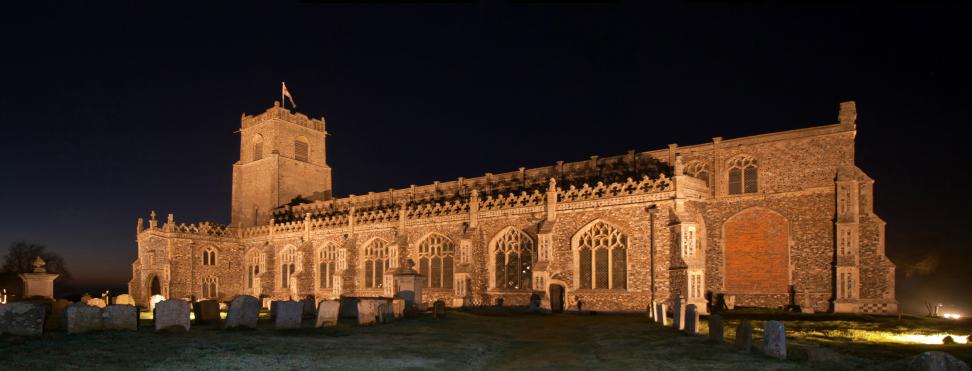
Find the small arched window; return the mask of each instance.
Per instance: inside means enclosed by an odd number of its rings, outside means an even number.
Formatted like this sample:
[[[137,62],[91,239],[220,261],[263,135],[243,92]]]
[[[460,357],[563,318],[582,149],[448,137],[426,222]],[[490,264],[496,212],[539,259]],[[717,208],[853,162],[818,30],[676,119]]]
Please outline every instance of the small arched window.
[[[695,161],[689,163],[685,168],[685,174],[698,179],[705,181],[707,186],[711,187],[710,178],[711,172],[707,163],[703,161]]]
[[[434,233],[424,239],[419,245],[419,261],[420,273],[427,277],[427,287],[436,288],[452,288],[454,276],[454,260],[455,248],[453,242],[448,238],[440,234]]]
[[[309,145],[306,139],[302,137],[297,137],[294,142],[294,158],[298,161],[307,162],[309,157]]]
[[[291,246],[288,246],[282,250],[280,254],[281,270],[281,288],[290,288],[290,278],[295,273],[297,266],[297,252],[295,247]]]
[[[590,226],[576,237],[576,245],[578,261],[578,281],[577,288],[582,289],[626,289],[626,258],[627,236],[619,229],[602,221],[598,221]]]
[[[202,253],[203,263],[204,266],[212,266],[216,265],[216,257],[217,257],[215,249],[211,247],[207,247]]]
[[[493,256],[494,287],[500,289],[530,289],[532,284],[532,268],[536,259],[535,246],[532,239],[526,233],[514,228],[507,228],[497,237],[492,248]]]
[[[205,278],[202,284],[202,297],[206,299],[213,299],[217,298],[217,285],[218,281],[216,277],[212,276]]]
[[[728,192],[730,195],[747,193],[756,193],[758,190],[758,164],[756,159],[750,156],[739,156],[730,160],[728,164]]]
[[[364,260],[365,288],[381,288],[384,284],[383,280],[384,274],[387,270],[389,266],[388,251],[388,243],[385,239],[375,238],[368,243],[364,249]]]
[[[262,159],[263,151],[263,139],[261,135],[254,135],[252,142],[252,161],[256,161]]]
[[[333,288],[333,277],[336,269],[337,253],[337,248],[335,244],[329,241],[318,253],[318,264],[319,284],[319,288]]]

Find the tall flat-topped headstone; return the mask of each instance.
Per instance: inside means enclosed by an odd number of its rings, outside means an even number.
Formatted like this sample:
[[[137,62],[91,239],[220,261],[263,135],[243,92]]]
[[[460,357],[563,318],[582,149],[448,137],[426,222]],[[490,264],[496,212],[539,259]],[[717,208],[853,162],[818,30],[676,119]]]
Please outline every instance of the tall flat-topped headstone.
[[[662,303],[656,303],[656,322],[663,326],[667,326],[666,304]]]
[[[396,298],[392,300],[392,310],[394,318],[400,318],[404,317],[405,305],[405,300],[400,298]]]
[[[723,320],[721,316],[717,314],[713,314],[708,317],[709,333],[709,339],[718,343],[722,343],[724,339],[724,324]]]
[[[126,304],[113,304],[105,307],[102,312],[103,318],[104,329],[109,330],[120,330],[137,331],[138,327],[138,311],[136,307]]]
[[[192,308],[194,313],[196,324],[215,323],[219,322],[220,318],[219,303],[215,300],[204,300],[193,303],[193,307]]]
[[[752,326],[749,320],[742,320],[736,329],[735,336],[735,347],[740,350],[746,351],[750,351],[752,347]]]
[[[68,306],[65,313],[68,334],[82,333],[92,331],[101,331],[104,327],[104,319],[100,308],[88,305],[84,303],[76,303]]]
[[[684,332],[689,335],[699,335],[699,316],[698,307],[694,304],[688,304],[686,307],[686,311],[684,321]]]
[[[444,318],[445,316],[445,305],[444,301],[440,300],[436,300],[433,304],[433,314],[434,318]]]
[[[764,327],[764,346],[763,351],[768,356],[780,359],[786,359],[787,354],[786,349],[786,341],[784,324],[779,321],[767,321]]]
[[[296,301],[276,301],[271,306],[276,308],[274,319],[274,325],[277,330],[282,330],[299,329],[301,325],[301,320],[303,316],[304,304]]]
[[[684,323],[685,311],[684,298],[680,296],[676,296],[673,309],[673,328],[680,330],[684,330]]]
[[[649,308],[649,318],[656,321],[657,322],[656,316],[657,317],[656,311],[657,309],[657,303],[654,301],[652,301]]]
[[[336,326],[340,311],[340,302],[332,300],[324,300],[319,304],[316,325],[317,328],[323,327]]]
[[[43,332],[46,308],[42,305],[24,302],[16,302],[14,303],[0,304],[0,334],[8,334],[26,336],[34,336],[41,335]]]
[[[243,328],[256,329],[261,305],[260,300],[255,297],[247,295],[239,295],[234,297],[230,304],[225,325],[227,329]]]
[[[177,331],[181,330],[188,331],[190,328],[190,303],[186,301],[175,299],[171,299],[162,301],[156,304],[154,311],[154,326],[156,331]]]

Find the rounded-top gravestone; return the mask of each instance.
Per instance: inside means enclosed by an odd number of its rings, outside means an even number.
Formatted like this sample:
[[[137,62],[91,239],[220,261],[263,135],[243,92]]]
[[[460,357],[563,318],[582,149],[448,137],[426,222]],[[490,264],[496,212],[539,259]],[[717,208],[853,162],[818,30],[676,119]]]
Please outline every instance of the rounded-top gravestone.
[[[247,295],[239,295],[234,297],[230,304],[225,325],[227,329],[245,328],[252,329],[256,329],[261,305],[260,300],[255,297]]]

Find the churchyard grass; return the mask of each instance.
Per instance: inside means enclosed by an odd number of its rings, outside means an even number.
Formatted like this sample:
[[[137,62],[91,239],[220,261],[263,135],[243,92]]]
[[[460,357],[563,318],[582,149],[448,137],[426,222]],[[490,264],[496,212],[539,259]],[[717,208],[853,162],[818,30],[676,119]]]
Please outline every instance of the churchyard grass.
[[[900,322],[894,317],[848,317],[826,315],[783,317],[787,329],[789,360],[782,361],[763,356],[756,350],[750,353],[737,352],[730,344],[739,318],[752,318],[755,330],[756,344],[760,343],[763,321],[782,314],[770,312],[726,314],[726,344],[712,344],[706,336],[685,336],[650,322],[643,316],[601,315],[476,314],[450,311],[444,319],[434,319],[429,316],[373,326],[358,326],[351,320],[342,320],[335,328],[313,329],[313,319],[304,319],[304,329],[277,332],[270,321],[262,316],[257,330],[225,331],[217,325],[193,326],[189,333],[154,333],[150,321],[144,319],[138,332],[102,332],[72,335],[61,332],[47,333],[37,338],[0,336],[0,369],[306,369],[327,368],[350,369],[535,369],[548,368],[571,369],[693,369],[780,370],[885,368],[925,350],[944,350],[968,362],[972,351],[972,345],[921,345],[872,342],[853,337],[829,336],[827,330],[879,330],[897,331],[932,330],[924,319],[907,318]],[[825,345],[839,352],[842,358],[839,364],[809,361],[806,350]],[[969,322],[931,324],[968,334]],[[703,319],[701,333],[708,331]]]

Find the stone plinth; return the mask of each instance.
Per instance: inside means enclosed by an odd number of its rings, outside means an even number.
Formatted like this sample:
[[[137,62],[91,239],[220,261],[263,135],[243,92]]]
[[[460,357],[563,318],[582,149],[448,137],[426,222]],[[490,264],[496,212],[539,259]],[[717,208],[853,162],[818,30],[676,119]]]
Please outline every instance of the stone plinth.
[[[422,310],[422,291],[425,285],[426,278],[409,267],[400,270],[394,274],[395,282],[396,296],[405,300],[406,310]]]
[[[23,294],[23,298],[41,297],[53,299],[53,281],[59,276],[58,274],[42,273],[21,273],[19,275],[23,282],[24,289]]]

